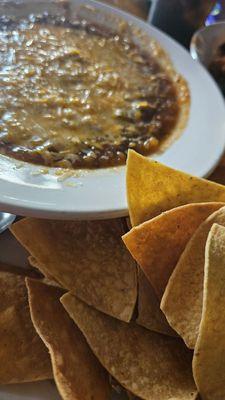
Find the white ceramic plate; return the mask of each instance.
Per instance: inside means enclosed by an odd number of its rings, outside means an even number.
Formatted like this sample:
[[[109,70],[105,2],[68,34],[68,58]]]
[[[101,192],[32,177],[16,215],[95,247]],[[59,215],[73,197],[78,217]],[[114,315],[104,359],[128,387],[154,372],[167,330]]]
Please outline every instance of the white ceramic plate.
[[[60,396],[54,383],[54,381],[50,380],[45,381],[21,384],[0,385],[0,400],[61,400],[61,396]],[[27,258],[28,254],[25,250],[16,240],[11,234],[8,229],[7,231],[0,235],[0,262],[4,262],[13,265],[23,268],[28,266]],[[128,400],[126,395],[123,393],[118,393],[113,391],[111,400]]]
[[[76,219],[106,218],[127,215],[127,207],[125,189],[125,167],[105,169],[101,170],[77,172],[76,176],[62,181],[53,170],[45,174],[40,174],[41,167],[21,163],[0,155],[0,209],[12,213],[53,218]],[[215,83],[203,67],[192,59],[188,52],[178,44],[160,31],[136,18],[107,6],[89,1],[72,0],[70,4],[77,8],[91,5],[89,10],[93,11],[93,5],[98,10],[96,14],[97,18],[101,13],[114,13],[117,17],[121,17],[140,28],[148,35],[156,39],[170,55],[176,70],[184,76],[189,85],[191,96],[191,109],[189,121],[185,130],[178,140],[173,143],[163,154],[155,156],[154,158],[168,165],[187,172],[197,176],[205,176],[215,167],[223,152],[225,140],[225,111],[223,99]],[[42,3],[30,1],[31,5],[27,7],[17,6],[17,13],[27,14],[35,7],[42,7]]]

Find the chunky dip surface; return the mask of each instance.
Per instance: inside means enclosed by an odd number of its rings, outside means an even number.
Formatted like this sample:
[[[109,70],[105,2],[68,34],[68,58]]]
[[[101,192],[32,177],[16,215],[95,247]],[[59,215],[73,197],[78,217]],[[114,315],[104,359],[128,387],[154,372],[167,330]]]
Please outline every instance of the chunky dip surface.
[[[0,35],[0,152],[22,160],[48,166],[72,168],[95,168],[121,165],[125,163],[128,148],[132,148],[143,154],[149,154],[157,150],[172,131],[178,121],[180,108],[175,84],[154,58],[141,52],[137,46],[120,36],[89,25],[83,21],[74,26],[28,21],[2,25]]]

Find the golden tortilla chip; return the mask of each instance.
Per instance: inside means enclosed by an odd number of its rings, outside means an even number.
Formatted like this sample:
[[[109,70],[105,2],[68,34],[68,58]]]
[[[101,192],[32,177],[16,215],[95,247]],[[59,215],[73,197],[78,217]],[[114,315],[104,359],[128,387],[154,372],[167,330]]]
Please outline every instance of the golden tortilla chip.
[[[162,212],[185,204],[199,202],[225,202],[225,186],[214,183],[207,180],[201,179],[173,169],[166,166],[156,161],[154,161],[140,155],[134,151],[130,150],[128,154],[127,167],[127,194],[130,218],[133,226],[137,225],[145,221],[158,215]]]
[[[61,299],[64,306],[83,333],[89,345],[102,364],[117,381],[129,391],[145,400],[184,400],[192,399],[196,393],[195,385],[192,376],[191,365],[192,353],[188,351],[181,340],[152,332],[133,323],[125,323],[104,314],[87,305],[70,294],[65,294]]]
[[[150,330],[160,333],[172,336],[176,336],[176,334],[169,325],[164,315],[160,309],[160,303],[151,285],[140,268],[138,271],[138,318],[136,319],[136,323]]]
[[[100,310],[117,318],[127,321],[131,319],[137,296],[136,264],[123,244],[121,237],[125,232],[124,220],[120,219],[101,221],[57,221],[26,218],[18,222],[11,227],[11,231],[21,243],[31,254],[35,259],[41,270],[47,277],[52,278],[64,288],[71,291],[84,301]]]
[[[61,287],[61,285],[50,275],[49,275],[45,269],[46,268],[32,256],[29,256],[28,259],[29,264],[37,271],[40,273],[41,273],[42,280],[43,282],[48,284],[52,286],[56,286]]]
[[[13,267],[11,267],[11,272],[3,271],[4,267],[0,272],[0,363],[0,384],[28,382],[42,380],[52,378],[52,371],[50,359],[46,348],[34,329],[30,315],[24,273],[21,268],[21,274],[13,273]]]
[[[225,399],[225,311],[225,228],[214,223],[212,227],[207,240],[204,281],[203,310],[198,337],[194,353],[193,364],[193,372],[195,381],[202,399],[219,400]]]
[[[108,375],[102,367],[91,351],[83,335],[74,323],[69,317],[59,300],[64,292],[59,288],[47,285],[37,280],[26,279],[29,297],[29,302],[32,320],[37,331],[47,347],[50,353],[52,363],[54,378],[59,391],[64,400],[108,400],[110,391]]]
[[[177,264],[171,276],[162,299],[161,308],[165,315],[169,323],[173,328],[183,339],[188,347],[194,349],[199,331],[199,326],[202,314],[203,294],[204,267],[205,261],[205,246],[209,231],[214,223],[225,226],[225,206],[208,217],[199,227],[188,243]]]
[[[188,241],[201,223],[211,214],[218,209],[222,207],[225,203],[195,203],[178,207],[163,213],[156,217],[134,228],[123,236],[123,240],[131,254],[138,263],[151,283],[160,300],[161,299],[170,276],[176,264]]]

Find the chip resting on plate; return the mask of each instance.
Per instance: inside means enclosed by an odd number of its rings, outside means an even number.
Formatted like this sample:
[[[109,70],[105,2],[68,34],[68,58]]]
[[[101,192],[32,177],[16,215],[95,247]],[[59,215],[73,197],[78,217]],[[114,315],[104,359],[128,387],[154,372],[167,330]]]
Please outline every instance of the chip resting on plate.
[[[40,270],[48,277],[55,279],[62,287],[71,291],[84,301],[102,311],[122,320],[130,321],[136,301],[137,289],[136,264],[124,245],[121,238],[125,231],[125,220],[121,219],[102,221],[59,221],[25,218],[12,226],[11,231],[35,259],[36,266],[40,262]]]
[[[20,275],[17,268],[15,273],[13,273],[13,267],[8,265],[8,272],[6,266],[0,266],[0,358],[0,384],[29,382],[52,378],[52,369],[49,355],[47,350],[34,328],[31,320],[28,302],[27,291],[25,283],[25,279],[26,269],[23,273],[22,267]]]
[[[168,167],[156,161],[154,161],[140,155],[131,149],[128,154],[127,167],[127,195],[130,218],[133,226],[137,225],[145,221],[158,215],[162,212],[185,204],[199,202],[225,202],[225,186],[192,176]]]
[[[137,396],[145,400],[187,400],[195,398],[196,390],[192,375],[191,367],[192,353],[186,348],[181,340],[167,336],[152,332],[132,322],[128,324],[111,317],[96,310],[70,294],[65,294],[61,299],[64,306],[83,333],[89,345],[102,364],[117,381],[128,390]]]
[[[204,281],[203,308],[202,317],[199,330],[199,334],[194,352],[193,365],[193,372],[196,383],[201,396],[202,400],[221,400],[225,399],[225,312],[225,227],[215,224],[212,227],[207,240]]]
[[[160,303],[151,285],[140,268],[138,270],[138,316],[136,320],[136,323],[150,330],[160,333],[172,336],[176,336],[176,334],[169,325],[163,313],[160,309]]]
[[[183,339],[188,347],[193,349],[197,339],[202,312],[203,296],[204,265],[205,263],[205,247],[208,234],[213,224],[216,223],[225,226],[225,207],[222,207],[207,218],[199,227],[188,243],[177,264],[171,276],[162,299],[161,308],[166,316],[169,323],[179,334]]]
[[[123,240],[127,247],[146,275],[158,296],[161,299],[170,276],[176,264],[188,241],[200,224],[211,214],[218,209],[222,207],[225,203],[218,203],[197,203],[184,205],[165,212],[154,218],[138,226],[133,228],[123,236]]]
[[[72,320],[68,315],[60,302],[60,298],[64,292],[59,288],[47,285],[37,280],[27,279],[27,284],[32,321],[38,333],[47,347],[50,353],[52,363],[54,378],[59,391],[64,400],[108,400],[110,392],[109,380],[108,375],[90,349],[83,335]]]

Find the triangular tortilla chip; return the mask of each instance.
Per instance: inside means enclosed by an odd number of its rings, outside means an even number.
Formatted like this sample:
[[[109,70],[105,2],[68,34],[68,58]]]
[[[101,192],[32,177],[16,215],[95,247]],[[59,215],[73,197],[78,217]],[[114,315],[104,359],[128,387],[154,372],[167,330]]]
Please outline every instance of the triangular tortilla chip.
[[[27,279],[27,284],[32,321],[38,333],[46,345],[50,353],[55,381],[62,398],[66,400],[108,400],[110,391],[109,381],[107,373],[102,367],[91,351],[83,335],[74,323],[69,317],[59,300],[64,292],[60,288],[49,286],[37,280]]]
[[[188,347],[193,349],[197,339],[202,312],[203,296],[204,265],[205,263],[205,246],[209,231],[214,223],[225,226],[225,206],[208,217],[199,227],[188,243],[177,264],[171,276],[162,299],[161,307],[169,323],[179,334],[183,339]]]
[[[199,333],[194,353],[193,364],[193,373],[200,394],[202,399],[219,400],[225,399],[225,311],[225,228],[216,224],[212,226],[207,240],[206,249],[204,284],[203,309]]]
[[[151,285],[139,267],[138,274],[138,318],[136,319],[136,323],[150,330],[160,333],[172,336],[176,336],[176,334],[169,325],[164,315],[160,309],[160,303]]]
[[[85,304],[74,296],[70,294],[65,294],[61,300],[64,306],[83,333],[88,343],[97,357],[103,365],[116,380],[129,391],[145,400],[172,400],[193,399],[196,390],[193,380],[191,368],[192,353],[187,350],[181,340],[158,334],[141,327],[132,322],[128,324],[106,315]]]
[[[11,267],[12,272],[9,272],[1,270],[0,275],[0,366],[0,384],[28,382],[42,380],[52,378],[52,371],[50,359],[46,348],[34,329],[30,315],[24,273],[21,268],[21,274],[13,273],[13,267]]]
[[[128,154],[127,167],[127,195],[130,218],[133,226],[137,225],[145,221],[158,215],[162,212],[185,204],[199,202],[225,202],[225,186],[214,183],[207,180],[201,179],[173,169],[166,166],[156,161],[151,160],[140,155],[131,149]]]
[[[127,321],[131,319],[137,297],[136,264],[122,242],[121,235],[125,233],[124,220],[120,219],[101,221],[57,221],[26,218],[14,224],[11,228],[12,232],[36,260],[37,266],[40,262],[40,269],[48,277],[52,278],[64,288],[74,292],[78,297],[102,311],[115,317]]]
[[[170,276],[176,264],[188,241],[201,223],[211,214],[218,209],[222,207],[225,203],[195,203],[178,207],[163,213],[156,217],[134,228],[123,236],[123,240],[129,250],[142,269],[154,288],[154,289],[160,300],[161,299]]]

